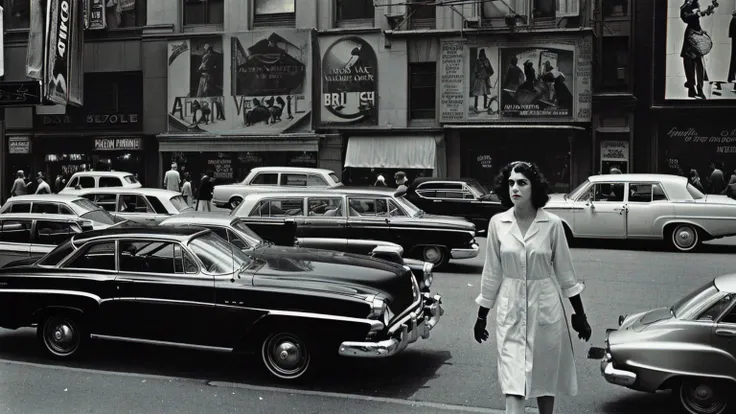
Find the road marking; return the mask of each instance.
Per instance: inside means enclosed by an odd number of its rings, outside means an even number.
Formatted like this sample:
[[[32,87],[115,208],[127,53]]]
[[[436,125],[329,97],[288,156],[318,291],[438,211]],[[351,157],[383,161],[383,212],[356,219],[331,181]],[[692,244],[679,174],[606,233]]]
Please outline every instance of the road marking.
[[[489,414],[505,414],[504,410],[430,402],[381,397],[366,396],[362,395],[321,391],[316,391],[276,387],[261,386],[230,382],[218,381],[211,381],[200,379],[140,373],[123,372],[45,364],[23,361],[18,361],[0,358],[0,364],[17,365],[56,370],[63,370],[91,374],[162,380],[188,382],[201,382],[214,387],[222,387],[237,388],[246,390],[312,396],[326,397],[371,402],[401,405],[450,411]],[[526,414],[538,413],[535,409],[526,406]]]
[[[449,411],[467,412],[489,414],[505,414],[505,410],[493,409],[482,407],[468,406],[431,402],[382,397],[369,396],[354,394],[307,390],[275,387],[261,386],[231,382],[215,381],[210,381],[206,384],[216,387],[227,387],[243,389],[254,391],[286,393],[300,395],[325,397],[391,404],[395,404],[416,407],[439,409]],[[526,413],[537,413],[537,410],[531,407],[525,407]]]

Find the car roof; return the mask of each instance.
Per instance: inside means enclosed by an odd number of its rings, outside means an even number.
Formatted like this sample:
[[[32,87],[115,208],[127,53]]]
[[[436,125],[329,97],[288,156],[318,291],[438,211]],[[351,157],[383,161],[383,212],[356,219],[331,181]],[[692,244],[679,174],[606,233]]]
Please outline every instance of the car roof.
[[[76,215],[64,214],[57,214],[35,213],[5,213],[0,215],[0,220],[19,220],[24,219],[31,220],[66,221],[70,220],[77,221],[89,221]]]
[[[183,241],[189,240],[192,236],[208,231],[201,228],[192,227],[188,226],[184,227],[163,227],[147,226],[141,225],[141,226],[117,228],[109,228],[102,230],[96,230],[90,231],[74,236],[74,242],[82,243],[94,238],[118,238],[123,237],[127,238],[140,239],[148,237],[158,237]]]
[[[418,177],[413,180],[411,184],[420,184],[426,182],[466,182],[464,183],[472,182],[474,183],[479,181],[477,179],[468,177],[455,178],[447,177]]]
[[[190,223],[193,225],[201,224],[222,225],[229,226],[234,221],[239,220],[239,218],[224,212],[188,212],[186,213],[178,214],[164,219],[161,224],[165,223],[170,224]]]
[[[736,273],[732,273],[734,274],[729,274],[717,276],[714,280],[714,284],[718,290],[729,293],[736,293]]]
[[[398,190],[393,188],[379,187],[338,187],[336,188],[320,190],[294,191],[274,191],[254,193],[247,195],[246,199],[255,199],[267,197],[296,197],[315,196],[328,197],[331,195],[366,195],[379,196],[383,197],[392,195]]]
[[[638,173],[631,173],[627,174],[604,174],[591,176],[587,179],[591,182],[618,182],[641,181],[656,181],[665,183],[682,184],[687,182],[687,178],[682,176],[671,174],[660,174]]]
[[[84,188],[79,190],[75,190],[75,194],[85,194],[90,193],[107,194],[130,193],[140,193],[146,195],[169,197],[182,194],[180,192],[172,191],[164,189],[144,187],[133,188],[127,187],[95,187],[93,188]]]
[[[15,196],[10,198],[5,202],[12,202],[10,203],[19,202],[47,201],[50,202],[70,202],[84,198],[79,195],[59,194],[33,194],[31,195],[25,195]]]
[[[264,167],[258,167],[251,169],[251,172],[278,172],[287,173],[292,172],[319,173],[329,174],[335,172],[332,170],[318,168],[300,167],[278,166],[266,166]]]
[[[121,178],[127,176],[132,176],[135,175],[129,172],[121,171],[76,171],[72,176],[72,177],[80,175],[95,176],[102,177],[100,176],[117,177]]]

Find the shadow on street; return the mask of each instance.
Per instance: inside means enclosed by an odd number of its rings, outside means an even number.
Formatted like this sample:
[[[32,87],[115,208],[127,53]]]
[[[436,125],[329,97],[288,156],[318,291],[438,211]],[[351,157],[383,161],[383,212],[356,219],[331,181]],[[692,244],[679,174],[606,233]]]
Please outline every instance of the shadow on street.
[[[675,254],[684,254],[676,251],[662,241],[618,240],[600,240],[578,239],[573,241],[571,248],[578,248],[608,250],[648,251],[655,252],[667,252]],[[732,254],[736,253],[736,245],[720,244],[713,244],[719,242],[715,240],[702,245],[694,253],[725,254]]]
[[[107,371],[189,378],[195,380],[218,381],[258,385],[376,396],[381,397],[407,399],[437,375],[437,371],[451,359],[451,353],[447,351],[414,350],[410,348],[392,358],[382,359],[359,359],[341,358],[326,362],[316,377],[302,384],[279,382],[268,375],[256,355],[244,355],[193,350],[168,347],[97,340],[91,341],[85,355],[73,361],[57,361],[47,358],[35,338],[35,330],[25,329],[17,331],[0,330],[0,359],[29,362],[52,366],[60,366]]]

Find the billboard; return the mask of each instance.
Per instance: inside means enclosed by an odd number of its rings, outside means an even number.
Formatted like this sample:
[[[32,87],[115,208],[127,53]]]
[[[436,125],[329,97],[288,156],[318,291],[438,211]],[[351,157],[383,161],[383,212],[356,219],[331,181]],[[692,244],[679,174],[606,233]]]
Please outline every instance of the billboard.
[[[557,119],[561,121],[571,121],[586,122],[590,120],[592,100],[591,85],[591,40],[585,39],[577,43],[530,43],[523,45],[484,43],[467,44],[457,41],[447,41],[442,43],[440,65],[440,122],[476,122]]]
[[[326,124],[351,124],[374,125],[378,124],[378,60],[373,46],[366,40],[359,37],[350,36],[337,38],[326,37],[320,38],[320,46],[324,53],[322,58],[321,73],[322,100],[321,111],[321,123]]]
[[[666,29],[665,84],[664,100],[736,100],[736,1],[694,0],[665,0],[667,4]]]
[[[181,132],[257,134],[286,132],[310,127],[302,121],[308,121],[311,110],[311,89],[310,74],[311,70],[312,32],[308,30],[277,30],[265,32],[251,32],[233,35],[198,37],[181,40],[173,40],[168,43],[168,129],[170,133]]]

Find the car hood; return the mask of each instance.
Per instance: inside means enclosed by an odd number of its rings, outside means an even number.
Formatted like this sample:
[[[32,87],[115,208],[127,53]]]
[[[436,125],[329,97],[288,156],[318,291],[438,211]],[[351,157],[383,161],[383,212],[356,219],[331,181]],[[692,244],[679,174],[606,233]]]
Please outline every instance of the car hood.
[[[662,321],[669,320],[673,318],[670,308],[664,307],[656,308],[643,312],[641,312],[627,316],[620,328],[622,330],[632,330],[636,332],[639,332],[648,326]]]
[[[419,223],[423,225],[471,231],[475,231],[475,225],[467,219],[461,217],[441,215],[434,215],[425,213],[419,217],[394,217],[390,220],[392,224],[409,223],[414,224]]]
[[[274,245],[261,247],[246,253],[263,262],[263,266],[255,274],[253,284],[259,287],[286,287],[328,291],[336,293],[355,294],[383,294],[392,302],[402,309],[412,302],[412,277],[410,272],[401,265],[365,256],[326,250],[279,246]]]

